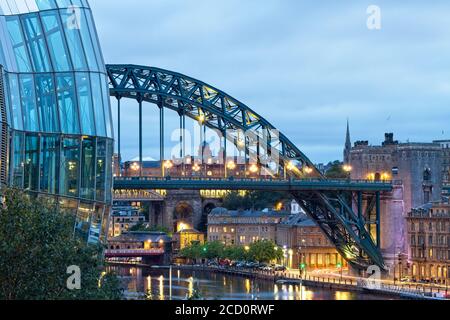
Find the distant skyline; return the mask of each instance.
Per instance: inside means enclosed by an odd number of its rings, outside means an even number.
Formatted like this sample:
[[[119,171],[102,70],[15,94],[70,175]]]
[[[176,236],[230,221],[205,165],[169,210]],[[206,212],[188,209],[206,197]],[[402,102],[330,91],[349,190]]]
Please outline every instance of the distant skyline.
[[[434,0],[432,4],[421,1],[396,2],[392,1],[320,1],[307,1],[289,0],[281,1],[231,0],[223,1],[139,0],[118,1],[96,0],[91,3],[106,63],[129,63],[153,66],[179,72],[211,84],[243,102],[271,122],[316,163],[342,159],[348,117],[352,140],[369,140],[371,144],[381,144],[385,132],[394,132],[397,140],[425,142],[450,138],[450,71],[450,2]],[[137,105],[131,101],[124,104],[128,109],[123,118],[122,152],[124,160],[137,157]],[[144,157],[158,159],[158,112],[146,112]],[[369,30],[366,25],[368,5],[380,6],[382,30]],[[169,115],[168,132],[176,128],[177,120]],[[146,111],[156,111],[156,107],[148,105]]]

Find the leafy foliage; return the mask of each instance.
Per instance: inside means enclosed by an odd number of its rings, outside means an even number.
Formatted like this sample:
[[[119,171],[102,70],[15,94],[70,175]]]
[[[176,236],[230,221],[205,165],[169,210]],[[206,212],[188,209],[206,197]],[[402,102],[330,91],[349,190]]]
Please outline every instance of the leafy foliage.
[[[165,227],[159,226],[150,227],[149,225],[142,222],[141,222],[137,224],[131,227],[130,226],[129,232],[162,232],[168,234],[170,237],[172,234],[169,229]]]
[[[243,246],[226,246],[218,241],[207,243],[204,245],[194,244],[181,250],[180,255],[185,258],[192,260],[205,259],[228,259],[234,261],[243,261],[241,260],[264,262],[270,262],[276,260],[280,260],[283,256],[283,252],[281,248],[278,248],[276,244],[273,241],[265,240],[263,241],[259,241],[252,244],[247,248]]]
[[[349,174],[343,170],[343,164],[339,161],[335,161],[333,162],[328,164],[329,168],[326,172],[325,174],[326,178],[333,179],[345,179],[349,177]]]
[[[223,200],[223,207],[229,210],[263,210],[263,209],[276,207],[277,204],[281,202],[284,203],[292,200],[292,196],[287,193],[283,192],[274,192],[254,191],[250,191],[243,196],[236,192],[232,192],[227,195]]]
[[[67,299],[84,300],[119,299],[123,296],[119,286],[119,280],[112,274],[102,275],[103,266],[102,247],[85,244],[74,237],[73,228],[76,217],[61,213],[54,204],[42,198],[37,199],[16,190],[4,190],[5,203],[0,209],[0,300],[54,300]],[[74,265],[80,267],[81,273],[81,290],[67,290],[67,268]]]
[[[249,255],[254,261],[263,262],[268,262],[281,259],[283,256],[282,250],[279,249],[273,241],[265,240],[259,241],[254,243],[250,246]]]

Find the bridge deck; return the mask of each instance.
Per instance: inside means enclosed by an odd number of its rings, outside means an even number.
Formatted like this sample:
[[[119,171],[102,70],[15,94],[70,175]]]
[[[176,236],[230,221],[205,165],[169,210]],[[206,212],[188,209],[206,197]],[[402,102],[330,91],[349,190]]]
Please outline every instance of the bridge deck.
[[[114,190],[121,190],[128,189],[137,190],[176,190],[180,189],[191,190],[247,190],[270,191],[365,191],[369,192],[386,191],[392,191],[392,181],[382,181],[378,182],[363,180],[326,180],[314,179],[292,180],[251,179],[237,179],[231,178],[227,179],[209,178],[160,178],[116,177],[114,180]]]

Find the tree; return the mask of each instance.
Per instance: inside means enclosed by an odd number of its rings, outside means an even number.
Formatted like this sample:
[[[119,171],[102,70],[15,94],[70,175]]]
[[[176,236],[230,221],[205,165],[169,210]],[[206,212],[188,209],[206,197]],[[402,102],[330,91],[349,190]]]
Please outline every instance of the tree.
[[[222,242],[216,241],[212,242],[209,242],[202,246],[202,258],[204,258],[210,260],[215,259],[219,259],[223,257],[225,246]]]
[[[0,209],[0,300],[45,300],[72,299],[76,300],[121,299],[122,295],[119,285],[119,281],[115,275],[102,273],[104,269],[102,252],[103,248],[98,245],[88,245],[74,237],[73,228],[75,221],[75,216],[61,213],[52,201],[41,198],[36,198],[15,190],[3,190],[4,204]],[[69,290],[66,283],[71,274],[66,274],[70,266],[78,266],[81,272],[81,290]]]
[[[248,254],[251,259],[258,262],[267,263],[272,261],[281,259],[283,257],[283,253],[281,249],[277,247],[277,245],[272,241],[268,240],[259,241],[254,243],[250,245],[249,253]]]
[[[278,203],[292,200],[292,196],[287,193],[283,192],[274,192],[254,191],[250,191],[243,195],[242,195],[237,192],[231,192],[224,197],[223,202],[223,207],[229,210],[262,210],[267,208],[271,208],[275,207]]]
[[[247,253],[244,247],[240,246],[229,246],[224,249],[223,256],[223,258],[228,259],[233,261],[237,261],[246,260],[247,258]]]
[[[202,254],[203,246],[198,243],[195,243],[190,246],[186,247],[181,250],[180,251],[180,256],[181,256],[187,259],[194,261],[201,258],[202,256]]]
[[[165,233],[170,236],[172,236],[172,234],[168,228],[161,226],[156,226],[150,227],[149,225],[142,222],[140,222],[135,225],[131,227],[130,226],[129,232],[161,232]]]
[[[349,174],[343,170],[343,164],[339,161],[335,161],[333,162],[328,164],[329,168],[326,172],[325,174],[326,178],[331,179],[345,179],[349,177]]]

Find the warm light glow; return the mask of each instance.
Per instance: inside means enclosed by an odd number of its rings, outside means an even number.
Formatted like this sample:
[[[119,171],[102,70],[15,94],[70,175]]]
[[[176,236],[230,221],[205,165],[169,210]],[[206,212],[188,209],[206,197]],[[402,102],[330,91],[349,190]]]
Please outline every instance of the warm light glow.
[[[230,170],[235,170],[236,168],[236,163],[235,165],[234,161],[229,161],[227,164],[227,168]]]
[[[250,247],[248,246],[246,246],[244,247],[245,251],[250,251]]]
[[[164,244],[164,240],[162,239],[160,239],[159,242],[160,245],[163,245]]]
[[[295,169],[296,167],[293,161],[289,161],[286,168],[287,168],[287,170],[291,171]]]
[[[245,142],[241,139],[240,138],[237,142],[237,146],[241,148],[243,148],[245,146]]]
[[[344,171],[348,173],[349,173],[353,170],[352,166],[348,165],[344,165],[343,168]]]
[[[191,227],[187,224],[182,222],[181,221],[178,225],[177,231],[180,232],[182,231],[191,229]]]
[[[201,123],[204,123],[205,121],[205,117],[203,114],[198,117],[198,121]]]
[[[196,162],[192,168],[192,169],[194,172],[198,172],[202,169],[200,167]]]
[[[174,165],[173,165],[172,161],[169,160],[164,162],[164,167],[165,169],[169,169],[173,168]]]
[[[390,180],[391,178],[390,174],[388,173],[382,173],[381,178],[381,180]]]
[[[254,164],[250,166],[249,171],[254,174],[258,172],[259,171],[259,167],[255,164]]]
[[[76,169],[76,162],[70,162],[69,160],[68,165],[68,167],[70,171],[72,171]]]
[[[140,165],[139,164],[135,162],[135,163],[132,164],[130,168],[134,171],[138,171],[140,169]]]
[[[313,169],[309,167],[306,167],[305,166],[304,171],[306,174],[311,174],[313,171]]]

